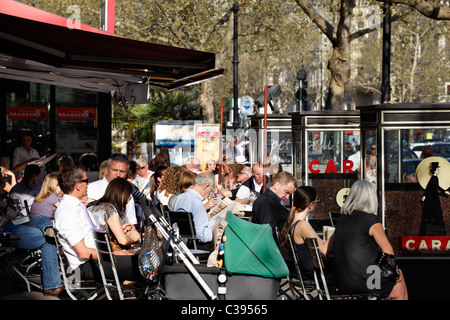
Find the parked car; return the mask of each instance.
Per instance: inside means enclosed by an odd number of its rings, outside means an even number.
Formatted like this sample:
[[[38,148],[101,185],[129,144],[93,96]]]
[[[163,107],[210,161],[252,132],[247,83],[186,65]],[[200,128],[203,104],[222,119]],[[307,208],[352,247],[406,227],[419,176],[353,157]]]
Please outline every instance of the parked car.
[[[422,151],[422,150],[424,146],[430,146],[433,150],[433,156],[437,156],[445,158],[449,158],[450,156],[450,141],[445,141],[439,140],[441,141],[430,141],[413,143],[411,144],[411,148],[416,154],[420,159]]]

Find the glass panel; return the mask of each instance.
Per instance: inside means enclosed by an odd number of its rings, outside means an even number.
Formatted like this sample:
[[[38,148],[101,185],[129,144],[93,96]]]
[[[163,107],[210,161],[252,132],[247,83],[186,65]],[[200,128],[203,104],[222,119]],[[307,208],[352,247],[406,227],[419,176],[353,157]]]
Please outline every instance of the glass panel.
[[[297,180],[301,180],[302,178],[302,164],[301,166],[302,158],[302,147],[301,135],[302,137],[301,131],[294,131],[293,134],[293,139],[294,141],[292,146],[293,150],[292,149],[293,155],[293,174]]]
[[[369,130],[365,131],[364,138],[364,152],[364,156],[363,163],[365,164],[364,173],[364,178],[369,181],[375,185],[377,184],[376,167],[377,159],[376,142],[377,144],[376,138],[376,134],[375,130]]]
[[[9,81],[6,91],[7,123],[7,128],[6,132],[7,136],[6,148],[1,152],[10,157],[11,169],[18,163],[14,163],[13,154],[15,148],[21,145],[19,138],[20,131],[23,129],[30,129],[35,136],[32,142],[31,147],[35,149],[41,157],[46,156],[49,145],[50,135],[50,123],[49,119],[50,99],[50,87],[49,85],[17,81]],[[18,172],[18,179],[21,180],[21,174]]]
[[[307,151],[308,173],[328,173],[332,172],[337,173],[342,173],[342,148],[341,131],[308,131],[307,134],[308,139],[307,142]]]
[[[56,105],[57,109],[56,124],[56,149],[59,156],[66,155],[70,155],[77,164],[82,154],[95,154],[95,159],[98,151],[97,142],[97,92],[85,91],[71,88],[61,87],[56,87]],[[91,162],[86,170],[98,171],[98,165],[96,160]]]
[[[413,183],[417,182],[415,175],[416,169],[422,158],[431,155],[450,159],[450,141],[447,139],[448,135],[448,129],[438,128],[433,129],[397,129],[385,130],[385,154],[386,168],[385,175],[386,183]]]

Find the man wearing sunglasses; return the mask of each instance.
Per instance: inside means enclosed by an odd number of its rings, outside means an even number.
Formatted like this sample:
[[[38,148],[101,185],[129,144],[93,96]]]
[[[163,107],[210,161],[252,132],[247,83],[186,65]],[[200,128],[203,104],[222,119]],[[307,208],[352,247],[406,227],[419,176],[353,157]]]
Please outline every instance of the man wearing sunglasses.
[[[104,194],[109,182],[118,177],[125,178],[127,174],[128,170],[129,162],[126,156],[122,154],[113,154],[107,161],[107,165],[105,177],[102,179],[89,184],[88,189],[88,202],[90,202],[101,198]],[[126,223],[130,223],[136,226],[137,222],[135,207],[135,203],[133,197],[131,197],[128,202],[126,206],[126,213],[125,217],[121,222],[122,224]]]
[[[57,235],[69,264],[72,270],[79,268],[82,279],[93,279],[92,265],[88,261],[97,259],[97,257],[93,235],[92,218],[90,217],[85,204],[80,200],[87,195],[88,183],[86,172],[82,169],[78,167],[72,166],[73,167],[64,168],[58,177],[58,182],[64,194],[63,198],[55,212],[55,228],[57,231]]]
[[[148,196],[150,192],[150,179],[153,173],[153,172],[148,169],[148,165],[144,159],[140,158],[141,159],[136,160],[137,167],[136,168],[136,172],[137,174],[135,180],[133,181],[139,190],[141,192]]]

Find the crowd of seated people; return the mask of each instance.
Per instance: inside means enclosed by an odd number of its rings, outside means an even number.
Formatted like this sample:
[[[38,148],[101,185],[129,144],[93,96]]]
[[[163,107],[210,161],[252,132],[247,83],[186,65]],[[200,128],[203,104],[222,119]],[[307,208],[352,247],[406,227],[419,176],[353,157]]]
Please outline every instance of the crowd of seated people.
[[[57,171],[47,174],[42,182],[42,169],[36,164],[23,165],[23,175],[19,183],[9,177],[12,171],[2,166],[2,192],[9,197],[27,201],[30,213],[28,221],[17,225],[12,221],[28,214],[25,207],[21,214],[4,209],[0,227],[4,231],[19,235],[23,238],[10,245],[23,249],[40,249],[42,253],[43,288],[46,295],[59,295],[64,287],[61,281],[55,244],[50,240],[56,234],[71,268],[80,270],[84,279],[99,279],[99,269],[92,230],[109,231],[116,256],[132,256],[131,245],[142,240],[140,222],[145,219],[139,204],[133,199],[133,193],[137,191],[160,208],[166,208],[170,210],[191,212],[200,248],[212,251],[212,221],[208,213],[218,202],[217,195],[242,203],[252,204],[251,223],[270,224],[276,240],[275,229],[282,230],[281,245],[286,245],[286,235],[290,233],[298,250],[301,266],[308,278],[312,278],[312,272],[304,246],[304,238],[316,238],[321,252],[327,257],[333,257],[333,270],[339,270],[341,276],[350,270],[356,274],[370,263],[358,256],[356,261],[349,261],[348,249],[363,255],[359,242],[370,243],[371,256],[380,249],[385,252],[393,253],[373,207],[375,200],[370,197],[374,188],[362,180],[355,183],[342,210],[339,226],[331,240],[322,241],[307,220],[308,215],[315,210],[319,197],[320,190],[304,186],[297,187],[297,180],[291,173],[280,170],[269,175],[264,165],[259,162],[252,164],[222,162],[210,159],[202,171],[200,159],[191,157],[182,165],[171,165],[166,155],[159,154],[148,162],[142,158],[130,160],[125,154],[113,154],[99,166],[92,166],[92,157],[83,160],[89,168],[67,156],[60,157]],[[402,273],[396,283],[383,282],[381,291],[384,296],[396,299],[407,299],[407,291]],[[344,279],[338,276],[333,278],[342,291],[354,292],[367,289],[350,276]],[[98,178],[91,182],[87,175],[93,168],[98,170]]]

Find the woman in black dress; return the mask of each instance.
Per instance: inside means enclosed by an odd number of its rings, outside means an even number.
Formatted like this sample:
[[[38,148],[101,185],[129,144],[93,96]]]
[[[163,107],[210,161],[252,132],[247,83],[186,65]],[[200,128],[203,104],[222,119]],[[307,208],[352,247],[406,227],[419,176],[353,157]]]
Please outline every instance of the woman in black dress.
[[[385,279],[378,272],[379,279],[374,279],[377,275],[373,270],[380,251],[390,254],[394,254],[393,249],[387,238],[383,227],[377,214],[378,206],[375,189],[371,183],[365,180],[360,180],[354,183],[341,209],[341,215],[338,220],[332,241],[333,251],[333,274],[337,288],[343,293],[374,293],[397,300],[404,300],[408,299],[407,289],[402,272],[400,270],[400,277],[397,281]]]
[[[282,230],[280,237],[282,249],[289,253],[290,250],[288,240],[288,234],[290,234],[295,245],[298,257],[299,266],[304,280],[314,280],[314,271],[310,262],[310,258],[303,238],[316,238],[320,250],[323,255],[326,255],[327,251],[328,242],[324,242],[317,234],[311,225],[307,220],[308,215],[316,210],[315,209],[319,200],[316,190],[310,186],[301,186],[296,189],[293,195],[293,206]]]

